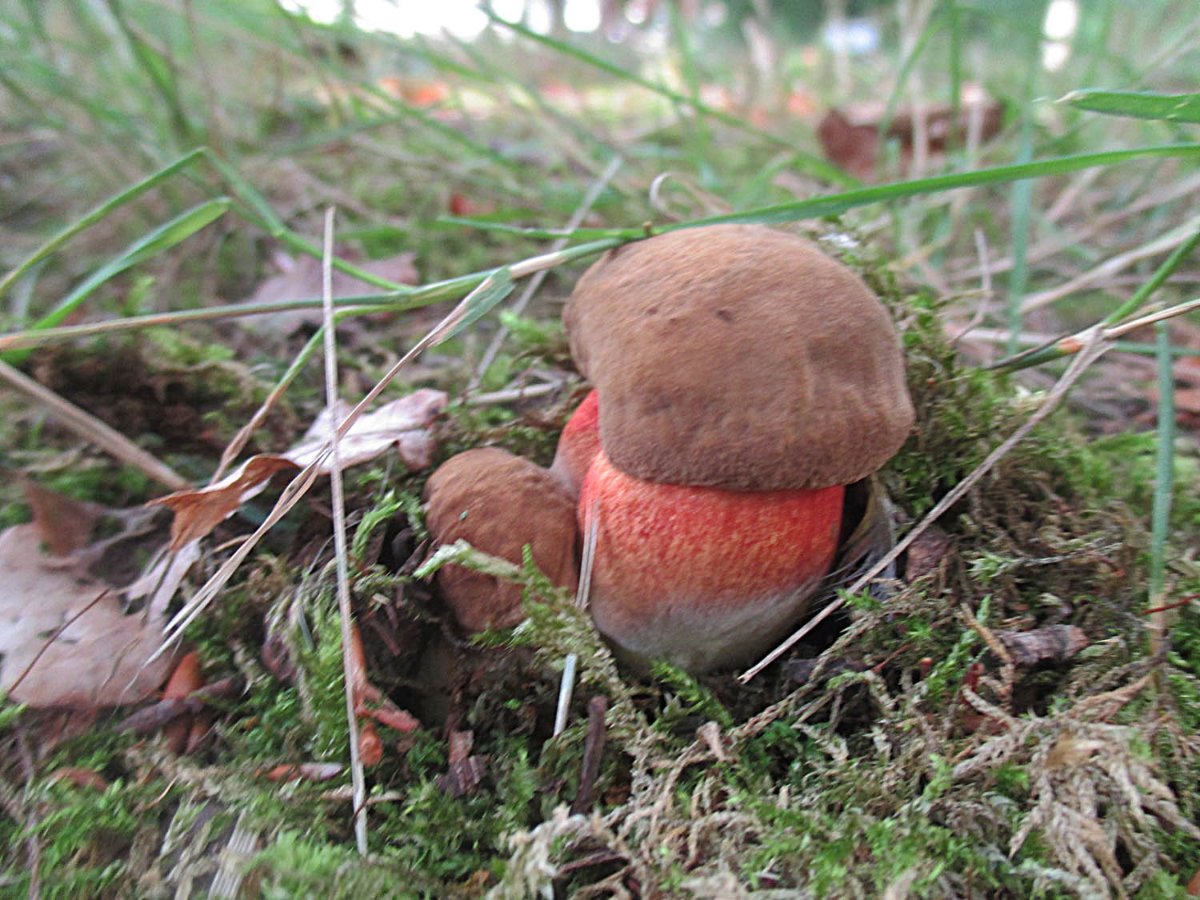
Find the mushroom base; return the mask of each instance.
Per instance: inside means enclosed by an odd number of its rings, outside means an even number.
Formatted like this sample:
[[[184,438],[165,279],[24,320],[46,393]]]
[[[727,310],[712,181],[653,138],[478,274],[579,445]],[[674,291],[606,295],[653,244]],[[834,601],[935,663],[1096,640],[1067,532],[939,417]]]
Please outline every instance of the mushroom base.
[[[614,468],[602,452],[587,473],[580,498],[579,517],[585,540],[594,523],[596,539],[589,595],[590,612],[598,629],[629,659],[640,664],[660,658],[695,673],[743,663],[771,647],[802,616],[808,598],[827,572],[837,550],[844,490],[841,485],[815,490],[744,492],[654,483],[637,479]]]

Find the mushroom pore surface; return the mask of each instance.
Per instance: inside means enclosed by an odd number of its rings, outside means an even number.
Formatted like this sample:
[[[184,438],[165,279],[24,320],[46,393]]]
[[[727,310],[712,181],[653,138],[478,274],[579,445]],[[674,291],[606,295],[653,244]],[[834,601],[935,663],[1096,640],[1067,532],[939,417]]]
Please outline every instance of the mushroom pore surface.
[[[478,448],[453,456],[429,477],[425,490],[427,525],[436,542],[446,544],[464,538],[477,549],[520,565],[524,545],[529,545],[538,568],[555,583],[574,591],[577,583],[575,500],[555,476],[532,462],[497,448]],[[519,585],[456,565],[446,565],[434,576],[441,593],[461,626],[469,632],[514,626],[524,618]]]
[[[887,310],[855,274],[801,238],[761,226],[719,225],[669,232],[610,251],[581,276],[564,312],[573,357],[601,396],[600,441],[614,467],[648,481],[755,491],[823,487],[857,481],[881,467],[905,441],[914,419],[898,338]]]

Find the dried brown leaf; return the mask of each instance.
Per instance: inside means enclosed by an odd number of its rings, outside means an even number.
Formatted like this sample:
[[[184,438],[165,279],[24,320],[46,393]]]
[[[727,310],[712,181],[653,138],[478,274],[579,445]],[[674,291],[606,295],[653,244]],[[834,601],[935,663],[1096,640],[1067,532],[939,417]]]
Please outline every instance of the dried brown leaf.
[[[307,256],[291,257],[281,254],[274,261],[282,273],[264,281],[246,302],[255,304],[321,298],[323,287],[321,260]],[[319,305],[308,309],[288,310],[245,319],[246,324],[257,331],[286,336],[304,328],[318,328],[322,323],[322,309]],[[408,252],[384,259],[354,263],[362,270],[400,284],[417,284],[419,276],[413,262],[415,254]],[[378,292],[382,290],[335,269],[332,278],[332,298],[339,298]],[[342,258],[350,258],[343,251]]]
[[[172,530],[172,548],[178,548],[204,537],[248,500],[263,490],[273,475],[282,470],[299,470],[319,459],[327,449],[333,418],[329,411],[323,411],[299,443],[283,455],[261,454],[251,458],[219,482],[200,489],[177,492],[155,500],[151,504],[166,506],[175,514]],[[435,444],[427,428],[448,403],[446,393],[423,388],[358,419],[340,441],[339,453],[343,468],[370,461],[396,445],[402,461],[412,469],[422,468],[430,464]],[[320,474],[328,474],[332,466],[332,459],[327,456],[319,469]],[[339,423],[345,419],[349,407],[339,404],[336,413]]]
[[[968,86],[957,113],[947,104],[931,104],[919,111],[904,108],[898,109],[888,123],[884,138],[898,143],[902,168],[907,170],[913,156],[918,131],[923,129],[926,148],[931,154],[944,152],[953,133],[964,141],[969,132],[976,134],[979,141],[987,141],[998,133],[1003,123],[1003,107],[999,102],[987,96],[976,86]],[[818,124],[817,135],[825,156],[855,177],[865,180],[874,179],[880,154],[879,131],[887,109],[880,103],[865,103],[841,108],[831,108]]]
[[[42,540],[49,550],[51,555],[64,557],[87,545],[96,522],[103,516],[103,508],[96,504],[76,500],[45,488],[32,481],[26,480],[21,484],[25,499],[31,508],[33,519]]]
[[[33,525],[20,525],[0,533],[0,687],[14,699],[32,706],[100,707],[122,705],[144,699],[160,686],[172,662],[168,656],[147,664],[162,640],[161,610],[153,604],[142,614],[126,614],[119,593],[106,584],[77,575],[57,565],[41,551],[39,529]],[[154,580],[162,584],[168,560],[161,561]]]
[[[340,763],[326,763],[310,762],[297,764],[282,764],[260,773],[267,779],[273,781],[285,781],[304,780],[318,782],[328,781],[338,776],[343,769]]]

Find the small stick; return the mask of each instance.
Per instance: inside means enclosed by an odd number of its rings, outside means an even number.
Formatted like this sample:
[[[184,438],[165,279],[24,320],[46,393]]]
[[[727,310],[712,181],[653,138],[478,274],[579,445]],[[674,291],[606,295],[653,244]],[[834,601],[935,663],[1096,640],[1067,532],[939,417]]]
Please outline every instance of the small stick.
[[[985,237],[981,229],[976,229],[974,235],[977,253],[980,260],[982,299],[975,314],[959,333],[949,340],[954,346],[986,319],[993,296],[991,272],[988,266],[988,252]]]
[[[571,815],[585,814],[592,807],[595,783],[598,776],[606,738],[606,727],[607,699],[604,695],[595,695],[588,701],[588,727],[585,742],[579,789],[570,809]]]
[[[1021,311],[1025,313],[1038,309],[1066,296],[1105,280],[1131,266],[1140,260],[1155,256],[1184,244],[1200,227],[1200,217],[1196,217],[1153,240],[1129,251],[1112,257],[1102,263],[1055,287],[1027,297],[1021,305]]]
[[[967,625],[978,634],[995,656],[1007,667],[1012,667],[1014,662],[1006,646],[994,635],[992,631],[978,621],[966,603],[960,603],[960,611]]]
[[[183,715],[201,713],[215,700],[230,697],[238,691],[240,684],[238,678],[228,677],[190,692],[186,697],[164,699],[133,713],[121,721],[115,729],[119,732],[131,732],[138,735],[143,735],[153,733]]]
[[[564,662],[564,667],[560,683],[553,734],[556,738],[565,730],[569,713],[569,708],[577,673],[578,654],[569,652]]]
[[[995,631],[992,635],[1002,643],[1010,655],[1014,664],[1023,667],[1033,667],[1046,662],[1058,663],[1067,661],[1089,644],[1088,636],[1080,627],[1071,625],[1050,625],[1027,631]]]
[[[46,408],[60,424],[89,441],[118,460],[140,471],[154,481],[174,491],[189,490],[192,483],[110,426],[62,397],[7,363],[0,361],[0,377],[14,388]]]

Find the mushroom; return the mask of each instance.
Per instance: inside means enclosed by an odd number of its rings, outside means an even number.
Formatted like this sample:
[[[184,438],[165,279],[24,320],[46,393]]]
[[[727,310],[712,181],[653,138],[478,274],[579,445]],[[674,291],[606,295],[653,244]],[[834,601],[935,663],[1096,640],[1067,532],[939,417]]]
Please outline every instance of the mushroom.
[[[595,521],[596,539],[589,604],[595,625],[636,665],[661,657],[688,671],[699,672],[741,661],[768,645],[794,622],[808,596],[828,571],[837,547],[844,487],[760,492],[731,491],[708,487],[658,483],[633,477],[615,468],[601,451],[587,473],[580,496],[580,521],[586,535]]]
[[[498,448],[476,448],[450,458],[431,475],[425,486],[426,520],[431,534],[439,544],[463,539],[482,551],[520,565],[524,547],[529,544],[536,565],[552,581],[573,591],[577,583],[575,499],[553,474],[533,463]],[[439,570],[434,579],[461,628],[470,632],[514,626],[524,618],[520,586],[452,563]]]
[[[844,486],[873,474],[899,449],[914,423],[900,346],[887,311],[856,275],[800,238],[759,226],[726,225],[675,231],[608,252],[581,277],[564,312],[574,360],[597,389],[600,452],[585,476],[577,514],[584,534],[597,531],[589,600],[596,626],[628,657],[640,662],[662,657],[694,672],[745,661],[774,642],[802,615],[809,596],[830,565],[837,548]]]
[[[600,448],[598,421],[599,408],[597,391],[592,390],[587,395],[563,428],[550,469],[566,486],[573,496],[577,497],[585,475]]]

